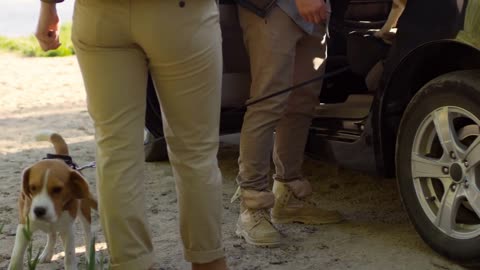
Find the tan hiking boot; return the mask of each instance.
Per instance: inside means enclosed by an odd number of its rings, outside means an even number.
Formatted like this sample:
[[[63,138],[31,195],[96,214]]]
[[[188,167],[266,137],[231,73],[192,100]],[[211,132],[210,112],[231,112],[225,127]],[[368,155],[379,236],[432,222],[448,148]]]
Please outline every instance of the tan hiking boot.
[[[284,183],[278,181],[274,181],[273,192],[275,196],[275,204],[271,212],[272,222],[277,224],[297,222],[307,224],[322,224],[337,223],[343,220],[343,219],[339,212],[335,211],[326,210],[318,207],[315,202],[311,198],[312,190],[310,184],[307,180],[295,180],[295,181]]]
[[[245,239],[247,243],[257,246],[278,246],[281,241],[281,235],[271,222],[269,210],[274,204],[274,195],[270,192],[262,192],[251,190],[242,190],[240,192],[241,203],[240,204],[240,214],[236,226],[236,234]]]

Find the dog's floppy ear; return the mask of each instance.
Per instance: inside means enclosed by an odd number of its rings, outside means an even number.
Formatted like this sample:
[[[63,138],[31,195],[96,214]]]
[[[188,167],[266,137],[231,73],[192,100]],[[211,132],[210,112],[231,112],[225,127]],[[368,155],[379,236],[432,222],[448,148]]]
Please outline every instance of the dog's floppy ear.
[[[72,170],[70,174],[70,182],[71,188],[73,195],[76,199],[84,199],[89,197],[89,190],[88,186],[87,181],[78,171]]]
[[[27,197],[31,197],[31,193],[29,185],[30,172],[31,168],[29,167],[22,172],[22,191]]]

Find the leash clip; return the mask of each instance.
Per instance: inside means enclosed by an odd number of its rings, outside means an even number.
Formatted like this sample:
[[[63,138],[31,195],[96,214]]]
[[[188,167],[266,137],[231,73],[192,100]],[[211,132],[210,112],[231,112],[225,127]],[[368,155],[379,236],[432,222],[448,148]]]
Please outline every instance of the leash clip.
[[[76,170],[79,171],[81,171],[87,168],[96,168],[96,162],[94,161],[92,162],[91,162],[87,164],[77,168]]]

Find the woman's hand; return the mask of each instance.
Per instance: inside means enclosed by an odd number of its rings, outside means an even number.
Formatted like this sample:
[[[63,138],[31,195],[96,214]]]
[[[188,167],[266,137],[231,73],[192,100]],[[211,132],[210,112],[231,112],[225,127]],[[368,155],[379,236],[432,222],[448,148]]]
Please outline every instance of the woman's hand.
[[[59,19],[56,8],[56,4],[50,3],[41,2],[40,14],[35,35],[41,47],[45,51],[52,50],[57,48],[61,45],[59,41]]]
[[[296,2],[297,7],[300,14],[307,22],[318,24],[326,21],[327,17],[327,8],[324,0],[295,0]]]

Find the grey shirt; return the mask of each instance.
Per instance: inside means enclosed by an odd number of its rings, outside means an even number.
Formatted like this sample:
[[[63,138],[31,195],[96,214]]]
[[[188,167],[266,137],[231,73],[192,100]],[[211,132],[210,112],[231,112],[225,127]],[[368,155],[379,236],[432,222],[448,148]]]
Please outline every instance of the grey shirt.
[[[303,19],[299,13],[297,8],[296,5],[295,0],[277,0],[277,4],[285,13],[289,15],[296,24],[302,29],[309,34],[312,34],[314,30],[314,24],[308,22]],[[330,5],[330,1],[326,0],[327,10],[328,13],[332,12],[331,11]]]

